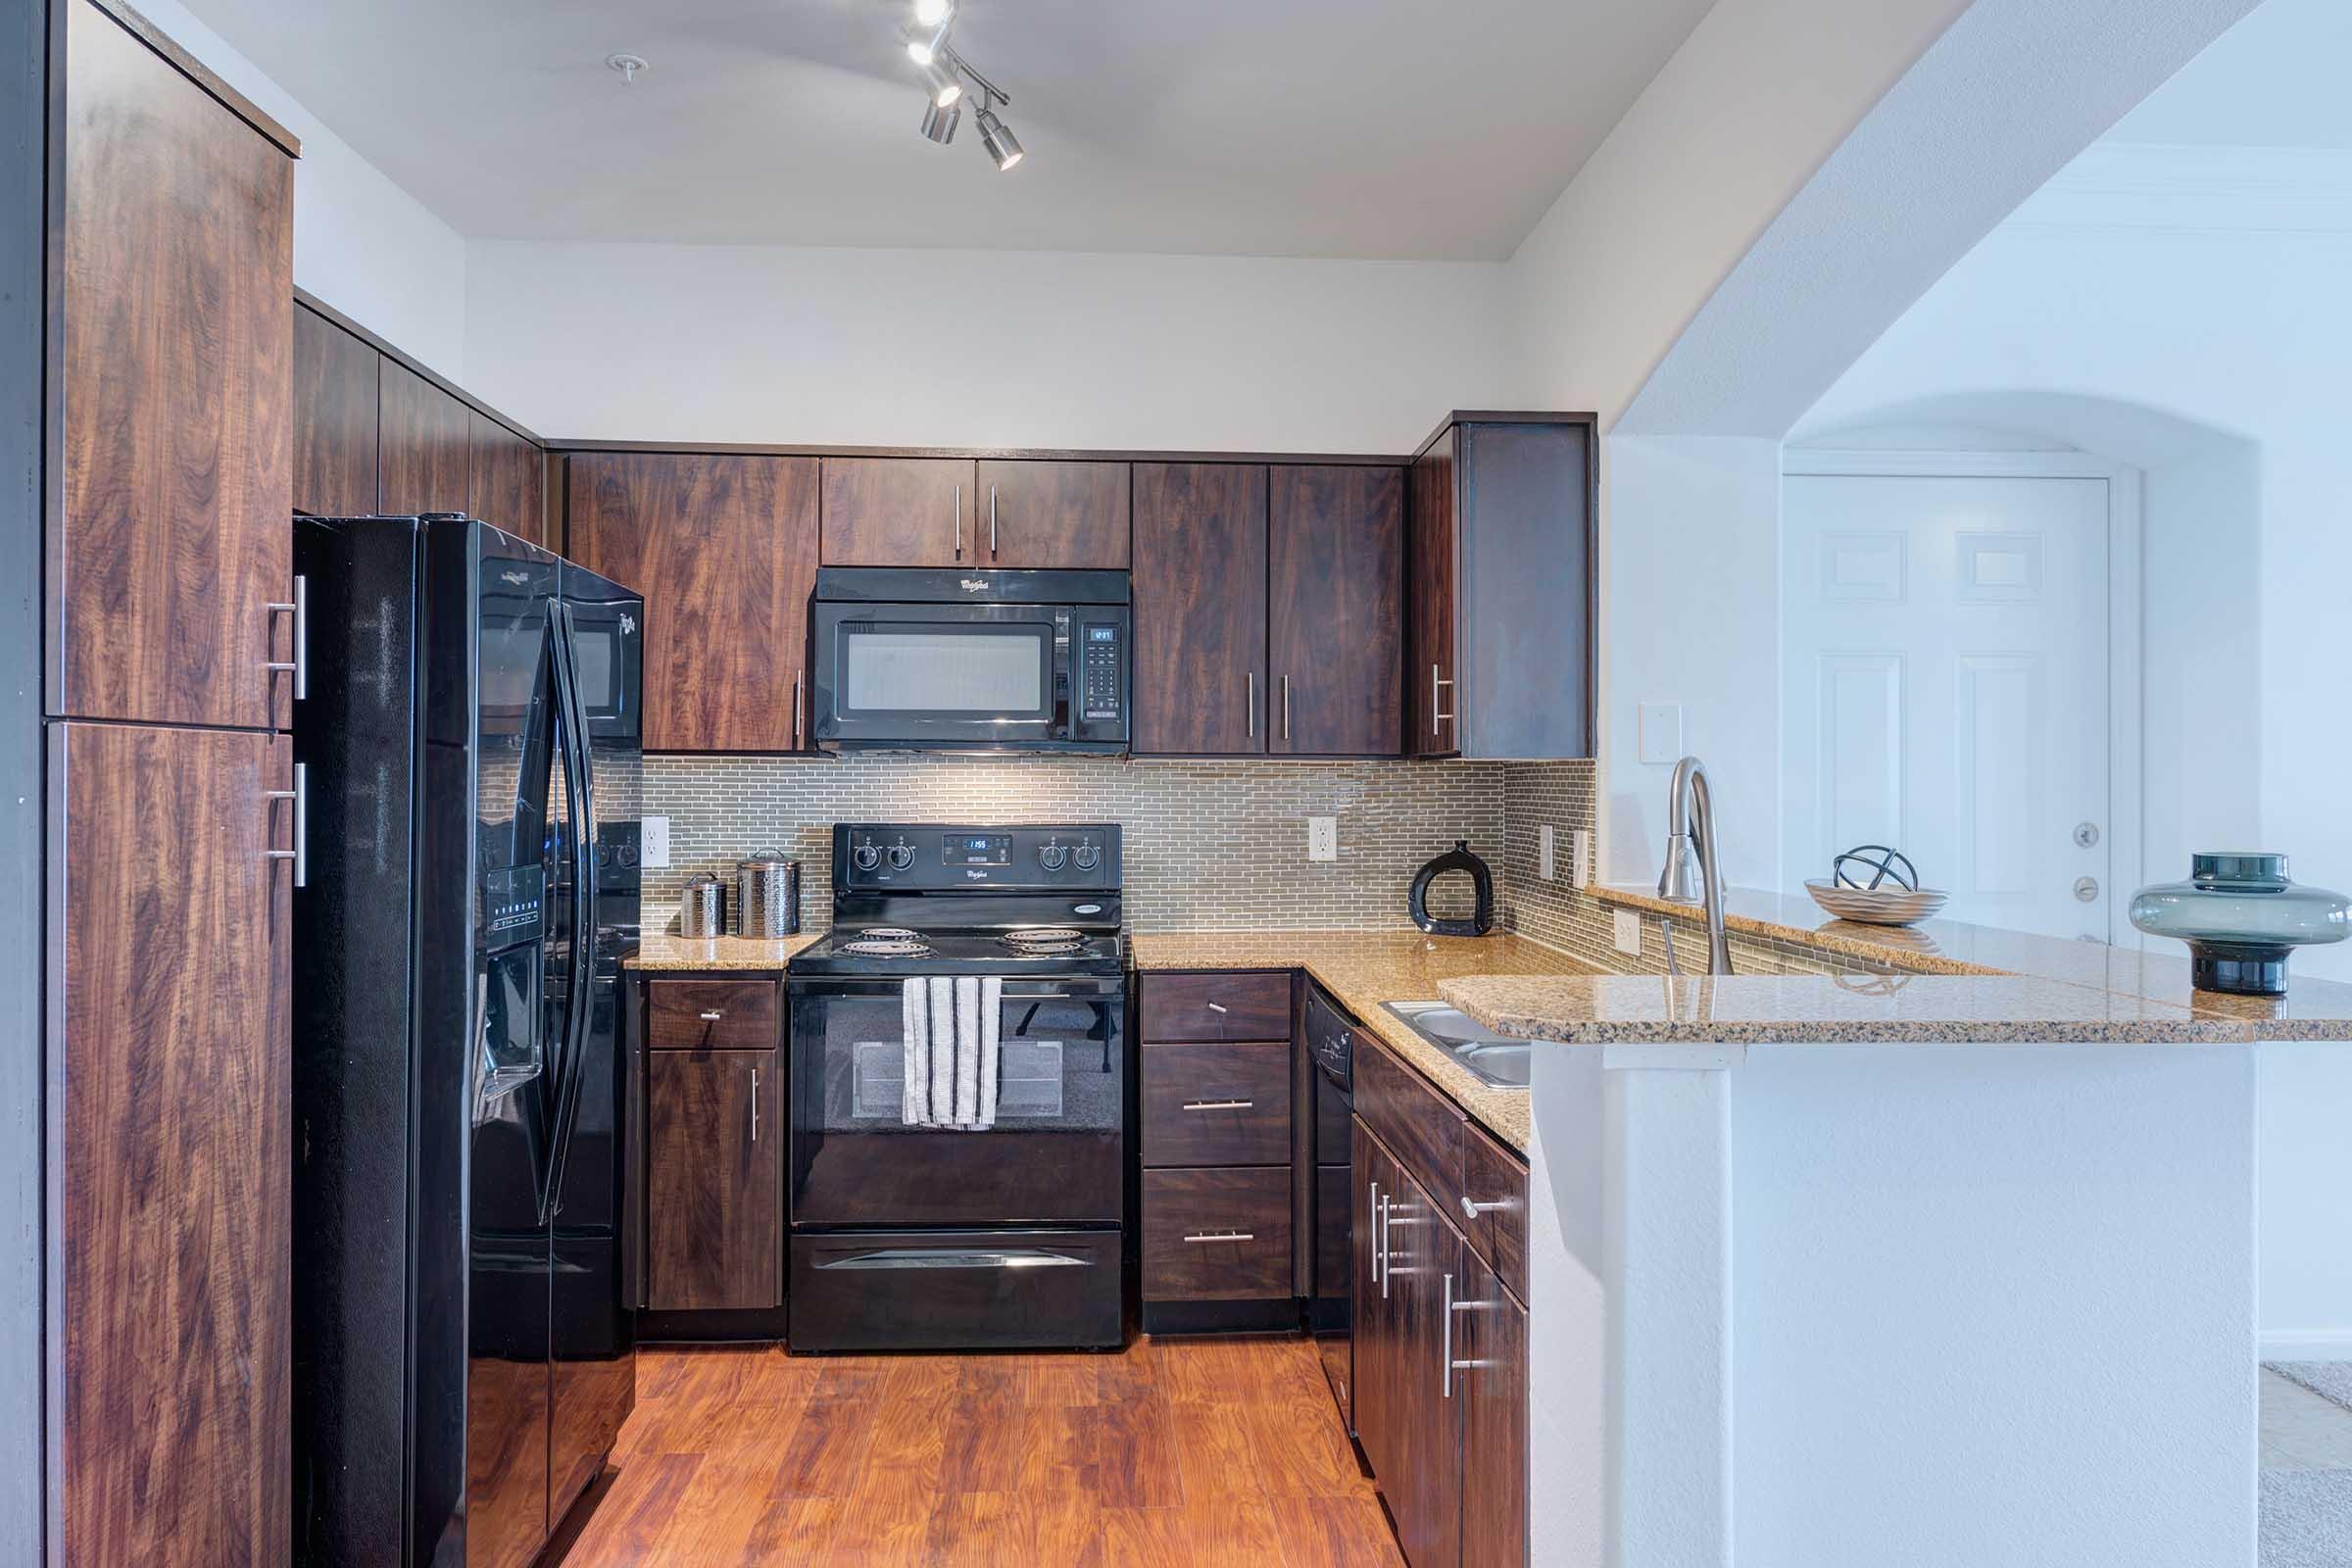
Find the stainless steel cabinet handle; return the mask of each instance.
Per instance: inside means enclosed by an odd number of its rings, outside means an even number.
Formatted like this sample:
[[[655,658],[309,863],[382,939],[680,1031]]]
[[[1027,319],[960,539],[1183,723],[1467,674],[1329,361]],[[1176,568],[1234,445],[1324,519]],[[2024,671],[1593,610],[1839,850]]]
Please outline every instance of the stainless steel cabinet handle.
[[[1440,665],[1434,662],[1431,666],[1432,682],[1431,710],[1433,738],[1439,735],[1438,725],[1442,722],[1451,722],[1456,715],[1441,711],[1440,690],[1454,686],[1453,680],[1440,678]]]
[[[953,517],[955,532],[956,557],[958,562],[962,559],[963,551],[961,540],[961,486],[958,482],[955,487],[953,503]]]
[[[1227,1007],[1212,1001],[1205,1004],[1208,1010],[1221,1014],[1227,1013]]]
[[[1291,678],[1286,674],[1281,677],[1282,720],[1282,740],[1290,741],[1292,733],[1292,714]]]
[[[293,885],[298,888],[307,886],[307,763],[297,763],[294,767],[294,789],[264,791],[265,797],[269,801],[285,800],[293,803],[293,848],[284,850],[270,849],[265,853],[270,859],[287,859],[293,861]]]
[[[1250,1242],[1255,1239],[1253,1233],[1234,1231],[1189,1234],[1184,1239],[1187,1244],[1203,1244],[1225,1242]]]
[[[1377,1240],[1382,1265],[1380,1271],[1383,1300],[1390,1296],[1390,1285],[1394,1271],[1394,1259],[1389,1246],[1393,1200],[1389,1195],[1382,1195],[1379,1200],[1377,1223]]]
[[[1442,1397],[1451,1397],[1453,1364],[1451,1325],[1454,1305],[1452,1295],[1453,1275],[1449,1272],[1444,1275],[1441,1347]]]
[[[1246,704],[1247,733],[1250,738],[1255,738],[1255,712],[1256,703],[1254,683],[1254,671],[1246,672]]]
[[[1181,1109],[1188,1112],[1251,1108],[1255,1102],[1249,1100],[1225,1100],[1190,1102],[1182,1104]]]
[[[751,1071],[751,1122],[750,1133],[751,1141],[756,1144],[760,1138],[760,1070],[755,1066]]]
[[[292,616],[293,659],[289,662],[268,662],[264,667],[272,672],[284,671],[292,673],[293,697],[298,701],[307,699],[307,577],[297,574],[293,580],[294,598],[287,602],[269,602],[266,608],[270,614],[287,613]]]
[[[708,1009],[700,1012],[699,1017],[705,1021],[719,1021],[723,1016],[722,1010],[716,1009]]]
[[[804,670],[796,669],[794,685],[793,738],[796,748],[801,744],[804,733]]]
[[[997,487],[993,482],[989,488],[989,547],[991,559],[995,559],[998,553]]]
[[[1372,1276],[1375,1283],[1382,1283],[1384,1278],[1385,1251],[1381,1226],[1381,1198],[1378,1181],[1368,1182],[1368,1215],[1372,1223]],[[1384,1283],[1383,1294],[1385,1298],[1386,1291]]]
[[[1491,1301],[1467,1301],[1454,1299],[1452,1292],[1453,1276],[1446,1273],[1444,1284],[1444,1308],[1442,1340],[1443,1368],[1442,1381],[1444,1396],[1450,1397],[1454,1371],[1480,1370],[1491,1363],[1475,1358],[1458,1359],[1453,1356],[1451,1321],[1456,1314],[1493,1309],[1494,1303]]]
[[[1515,1206],[1513,1200],[1476,1201],[1465,1196],[1460,1199],[1460,1206],[1466,1218],[1475,1220],[1485,1213],[1507,1210]]]

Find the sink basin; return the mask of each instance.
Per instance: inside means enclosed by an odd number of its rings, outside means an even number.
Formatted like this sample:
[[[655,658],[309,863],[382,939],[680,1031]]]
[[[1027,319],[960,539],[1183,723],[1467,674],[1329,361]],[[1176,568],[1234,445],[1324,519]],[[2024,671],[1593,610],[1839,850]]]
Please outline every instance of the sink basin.
[[[1502,1036],[1489,1029],[1455,1007],[1442,1002],[1403,1001],[1384,1003],[1383,1006],[1435,1048],[1443,1052],[1490,1087],[1524,1090],[1529,1086],[1531,1045],[1528,1041]]]

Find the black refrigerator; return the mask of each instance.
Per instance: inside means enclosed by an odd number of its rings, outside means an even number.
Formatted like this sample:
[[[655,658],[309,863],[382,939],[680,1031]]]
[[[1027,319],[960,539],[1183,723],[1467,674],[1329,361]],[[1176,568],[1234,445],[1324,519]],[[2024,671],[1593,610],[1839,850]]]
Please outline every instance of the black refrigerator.
[[[598,1473],[634,1397],[625,1075],[619,1028],[619,965],[638,940],[643,600],[529,542],[462,516],[295,519],[295,560],[310,655],[293,734],[305,816],[294,921],[294,1540],[298,1563],[522,1568]]]

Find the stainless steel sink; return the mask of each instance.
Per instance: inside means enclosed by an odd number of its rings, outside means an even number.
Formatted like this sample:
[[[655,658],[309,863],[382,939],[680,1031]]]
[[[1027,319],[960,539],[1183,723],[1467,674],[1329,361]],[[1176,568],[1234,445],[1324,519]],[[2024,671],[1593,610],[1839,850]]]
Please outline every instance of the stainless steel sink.
[[[1451,1005],[1439,1002],[1406,1001],[1383,1003],[1383,1006],[1435,1048],[1448,1055],[1484,1083],[1494,1088],[1527,1089],[1530,1079],[1530,1042],[1498,1035]]]

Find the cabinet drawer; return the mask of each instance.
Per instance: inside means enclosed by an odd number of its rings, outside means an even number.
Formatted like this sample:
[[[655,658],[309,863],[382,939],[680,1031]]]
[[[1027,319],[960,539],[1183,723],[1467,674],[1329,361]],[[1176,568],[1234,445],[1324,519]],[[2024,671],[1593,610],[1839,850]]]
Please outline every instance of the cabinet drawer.
[[[1205,1042],[1287,1040],[1291,1035],[1291,977],[1289,971],[1265,972],[1206,971],[1146,974],[1140,977],[1142,1039],[1148,1042]]]
[[[1465,1128],[1461,1205],[1455,1212],[1467,1241],[1522,1303],[1527,1300],[1527,1171],[1515,1156],[1477,1126]],[[1472,1203],[1480,1206],[1475,1216],[1468,1207]]]
[[[752,980],[652,980],[646,983],[649,1045],[655,1049],[726,1050],[766,1050],[779,1046],[777,983],[769,979]]]
[[[1287,1041],[1223,1044],[1149,1044],[1142,1047],[1142,1155],[1146,1167],[1289,1165],[1292,1153],[1291,1095],[1292,1048]]]
[[[1292,1295],[1291,1171],[1285,1166],[1265,1169],[1154,1170],[1143,1173],[1143,1293],[1148,1299],[1274,1299]]]
[[[1461,1178],[1466,1120],[1454,1105],[1396,1058],[1370,1043],[1367,1031],[1359,1031],[1353,1061],[1353,1110],[1388,1147],[1410,1176],[1419,1181],[1458,1229],[1461,1222]]]

